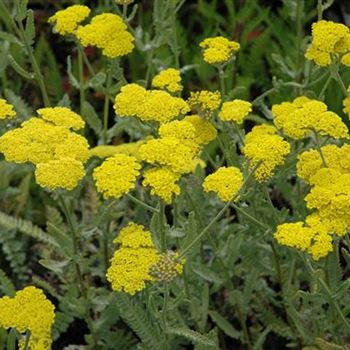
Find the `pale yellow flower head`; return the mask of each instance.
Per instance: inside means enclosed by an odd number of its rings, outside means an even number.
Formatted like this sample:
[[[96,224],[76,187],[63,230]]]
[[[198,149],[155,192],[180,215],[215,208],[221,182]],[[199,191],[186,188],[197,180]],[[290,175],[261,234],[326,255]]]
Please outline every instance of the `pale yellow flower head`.
[[[29,342],[29,349],[34,350],[50,350],[52,343],[52,327],[54,322],[55,316],[54,312],[55,308],[53,304],[48,300],[42,290],[33,286],[29,286],[17,292],[15,297],[11,298],[7,296],[0,298],[0,327],[7,329],[14,328],[21,334],[24,335],[28,329],[31,334]],[[23,348],[25,341],[24,336],[19,343]]]
[[[61,35],[75,34],[79,24],[86,18],[89,16],[91,10],[87,6],[79,5],[74,5],[62,10],[58,11],[52,16],[48,20],[49,23],[54,25],[55,30]]]
[[[181,83],[181,78],[180,71],[176,69],[172,68],[168,68],[168,69],[163,70],[154,77],[152,81],[152,86],[155,88],[163,89],[169,91],[170,93],[174,93],[181,92],[183,88],[182,84]]]
[[[244,119],[252,110],[252,105],[250,102],[238,99],[236,99],[228,102],[224,102],[219,113],[219,118],[224,121],[232,121],[237,123],[238,124],[242,124],[244,120]]]
[[[128,54],[134,49],[134,38],[127,30],[127,26],[121,17],[115,14],[109,13],[104,13],[96,16],[91,21],[91,23],[84,26],[80,26],[77,31],[76,35],[84,47],[89,46],[95,46],[101,49],[103,54],[104,55],[111,58],[117,58]]]
[[[221,64],[226,62],[230,60],[236,52],[238,52],[240,48],[240,44],[234,41],[231,41],[226,38],[221,36],[216,36],[218,37],[207,38],[202,41],[199,45],[203,50],[203,57],[206,62],[210,64]]]
[[[221,101],[221,95],[219,91],[212,92],[205,90],[195,92],[191,92],[188,101],[187,101],[191,108],[195,109],[198,113],[202,114],[207,117],[208,117],[219,108]]]
[[[42,108],[37,110],[38,115],[43,119],[53,123],[54,125],[65,127],[69,129],[78,130],[84,128],[85,123],[81,116],[70,109],[66,107],[55,107],[53,108]]]
[[[212,174],[208,175],[205,179],[203,183],[203,188],[205,192],[215,192],[222,201],[227,202],[233,199],[234,197],[239,191],[243,183],[243,176],[241,172],[238,168],[230,166],[232,167],[221,167],[216,171]]]

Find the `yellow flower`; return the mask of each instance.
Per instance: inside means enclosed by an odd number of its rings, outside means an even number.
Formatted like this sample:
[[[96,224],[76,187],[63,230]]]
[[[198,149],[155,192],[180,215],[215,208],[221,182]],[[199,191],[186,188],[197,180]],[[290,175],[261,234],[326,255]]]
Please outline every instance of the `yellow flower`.
[[[117,199],[128,192],[135,187],[136,180],[139,175],[139,171],[141,167],[136,158],[122,154],[117,154],[112,157],[108,158],[98,167],[94,169],[93,178],[95,181],[98,192],[102,193],[105,199],[111,198],[115,198]]]
[[[156,88],[163,89],[164,89],[170,92],[170,93],[174,93],[181,92],[183,88],[181,81],[180,71],[176,69],[172,68],[169,68],[162,71],[155,76],[152,81],[152,86]]]
[[[0,99],[0,121],[6,119],[13,119],[16,115],[16,113],[13,106],[6,101],[5,99]]]
[[[203,187],[205,192],[216,192],[218,196],[222,201],[227,202],[233,199],[234,197],[239,191],[243,183],[243,176],[241,172],[238,168],[234,167],[220,167],[217,171],[212,174],[208,175],[205,179],[203,183]]]
[[[116,97],[114,107],[116,114],[120,117],[132,116],[137,117],[143,121],[147,122],[150,121],[155,121],[161,123],[166,123],[179,116],[188,112],[189,108],[186,102],[182,99],[178,97],[174,97],[165,91],[155,90],[148,90],[136,84],[129,84],[121,88],[121,92]]]
[[[166,204],[171,204],[173,195],[180,195],[180,187],[176,183],[179,179],[181,175],[175,173],[168,168],[164,167],[159,168],[153,168],[145,171],[144,175],[143,186],[151,186],[151,194],[159,196]]]
[[[245,145],[242,150],[243,154],[249,159],[251,168],[258,166],[254,174],[256,181],[263,182],[269,179],[273,174],[276,167],[283,164],[287,155],[290,153],[290,147],[289,143],[279,136],[275,134],[277,130],[268,126],[260,125],[262,126],[255,126],[250,133],[246,134]]]
[[[61,126],[69,129],[78,130],[84,128],[85,123],[81,116],[74,112],[68,108],[64,107],[56,107],[52,108],[44,108],[37,110],[38,115],[43,119],[52,123],[58,126]]]
[[[70,158],[85,162],[88,158],[88,144],[86,139],[80,135],[72,132],[64,127],[57,126],[44,120],[37,118],[33,118],[22,123],[20,127],[9,131],[0,137],[0,152],[5,155],[6,160],[21,163],[30,162],[34,164],[44,163],[49,161],[67,157],[68,153]]]
[[[252,110],[252,105],[250,102],[238,99],[228,102],[224,102],[222,106],[221,110],[219,114],[220,119],[224,121],[233,121],[237,123],[238,124],[242,124],[244,119]]]
[[[346,97],[343,101],[343,107],[344,105],[343,112],[347,114],[350,119],[350,97]]]
[[[200,47],[204,49],[203,55],[204,61],[210,64],[221,64],[226,62],[230,60],[235,53],[239,51],[240,47],[239,43],[235,42],[236,41],[231,41],[224,37],[220,36],[214,37],[204,39],[199,45]]]
[[[350,173],[350,145],[346,144],[341,147],[334,145],[330,144],[320,148],[321,149],[323,156],[328,167],[337,171],[343,174]],[[318,151],[314,149],[311,149],[302,153],[298,157],[297,168],[297,172],[298,176],[308,183],[310,182],[310,178],[317,173],[318,170],[325,167]]]
[[[217,135],[217,131],[213,124],[197,115],[189,115],[191,116],[187,116],[182,120],[190,123],[194,126],[195,130],[195,136],[194,140],[197,144],[201,145],[205,145],[215,139]]]
[[[17,292],[14,298],[7,297],[7,296],[0,298],[0,327],[7,329],[14,328],[20,333],[25,333],[28,329],[31,334],[29,342],[29,348],[32,350],[50,350],[52,342],[51,335],[51,331],[55,316],[54,311],[55,307],[46,297],[41,289],[39,289],[33,286],[29,286]],[[24,336],[20,341],[20,346],[23,346],[25,342]]]
[[[329,21],[321,20],[312,24],[312,43],[304,56],[309,60],[313,60],[318,66],[327,66],[331,64],[334,55],[344,55],[341,60],[343,64],[348,65],[348,58],[346,53],[350,51],[350,33],[349,28],[342,24]]]
[[[85,173],[83,163],[77,160],[70,158],[64,158],[57,160],[52,160],[46,163],[41,163],[37,164],[35,172],[36,182],[41,186],[48,189],[55,190],[59,188],[64,189],[71,190],[75,188],[80,180],[84,177]]]
[[[207,118],[209,116],[215,111],[219,108],[221,101],[221,95],[219,91],[212,92],[207,90],[203,90],[201,91],[195,92],[191,92],[188,101],[187,101],[191,108],[193,108],[197,110],[199,114],[203,113]]]
[[[49,24],[54,24],[56,31],[61,35],[75,34],[79,24],[86,18],[90,15],[90,10],[87,6],[79,5],[74,5],[62,10],[58,11],[52,16],[48,20]]]
[[[153,282],[156,280],[150,274],[150,268],[157,263],[159,258],[158,253],[153,244],[151,232],[145,230],[143,226],[131,223],[120,231],[120,235],[116,238],[114,242],[121,245],[119,246],[111,260],[111,264],[107,272],[107,280],[111,283],[113,291],[123,291],[129,294],[133,295],[137,292],[142,291],[146,286],[146,282]]]
[[[141,146],[139,150],[142,160],[155,165],[167,166],[175,173],[183,174],[191,172],[191,163],[197,154],[199,148],[195,147],[192,147],[175,137],[165,137],[163,138],[150,140]]]
[[[295,99],[293,102],[282,102],[284,103],[272,106],[272,112],[274,116],[274,123],[278,129],[282,129],[285,134],[290,137],[296,139],[301,139],[308,136],[312,130],[319,133],[321,135],[328,135],[336,139],[345,138],[349,138],[348,129],[339,116],[333,112],[327,111],[327,107],[323,102],[315,100],[311,100],[305,97]]]
[[[84,26],[79,27],[76,34],[81,43],[84,47],[89,46],[95,46],[103,50],[102,51],[103,55],[112,58],[120,57],[128,54],[134,49],[134,37],[127,31],[127,27],[120,16],[110,13],[103,13],[92,18],[91,23]]]

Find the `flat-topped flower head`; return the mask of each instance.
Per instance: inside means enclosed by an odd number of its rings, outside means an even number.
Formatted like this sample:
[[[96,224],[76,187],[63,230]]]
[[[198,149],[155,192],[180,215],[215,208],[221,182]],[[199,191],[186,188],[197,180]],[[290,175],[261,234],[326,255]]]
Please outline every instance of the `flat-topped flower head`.
[[[122,87],[120,93],[116,95],[114,107],[116,114],[120,117],[136,117],[145,122],[151,122],[166,123],[181,115],[183,115],[189,112],[189,105],[181,98],[172,96],[168,92],[159,90],[148,90],[137,84],[129,84]]]
[[[113,290],[119,292],[123,291],[132,295],[143,290],[148,282],[153,282],[156,280],[150,274],[150,268],[157,263],[159,258],[158,253],[154,246],[151,233],[145,229],[142,225],[138,225],[134,223],[131,223],[121,230],[119,235],[114,241],[114,243],[119,244],[119,247],[115,252],[111,260],[111,264],[107,271],[106,277],[111,284]]]
[[[77,31],[76,35],[84,47],[91,46],[95,46],[102,49],[103,56],[104,55],[111,58],[117,58],[128,54],[134,49],[134,38],[127,30],[127,26],[121,17],[112,13],[102,13],[104,14],[96,15],[91,21],[91,23],[84,26],[80,26]]]
[[[75,34],[78,27],[81,22],[89,16],[91,10],[87,6],[79,5],[75,5],[65,8],[67,9],[57,11],[55,14],[48,19],[49,23],[54,25],[55,30],[61,35]]]
[[[85,174],[84,167],[82,162],[72,158],[64,158],[57,160],[52,160],[45,163],[41,163],[37,164],[35,172],[36,182],[42,187],[52,190],[61,189],[72,190],[77,186],[79,181],[83,178]]]
[[[303,96],[297,98],[292,102],[285,102],[272,106],[272,112],[274,116],[274,123],[278,129],[280,129],[288,136],[294,139],[301,139],[310,135],[313,131],[318,133],[321,135],[330,136],[336,139],[349,138],[348,129],[339,116],[335,113],[327,110],[327,105],[320,101],[308,99],[309,98]]]
[[[13,106],[10,104],[4,99],[0,99],[0,121],[3,120],[8,119],[12,119],[16,117],[16,113]]]
[[[166,167],[157,167],[145,171],[144,175],[143,186],[149,186],[151,189],[151,194],[156,195],[162,199],[166,204],[171,204],[174,195],[180,195],[180,186],[176,182],[180,179],[181,175],[172,171],[172,170]]]
[[[219,113],[219,118],[224,121],[232,121],[237,123],[238,124],[242,124],[245,118],[252,110],[252,105],[250,102],[238,99],[236,99],[228,102],[224,102]]]
[[[69,129],[78,130],[84,128],[85,123],[81,116],[70,109],[66,107],[55,107],[53,108],[42,108],[37,110],[38,115],[43,119],[49,121],[58,126],[65,127]]]
[[[272,126],[264,125],[254,126],[251,132],[246,135],[244,147],[242,149],[243,154],[249,159],[251,169],[252,168],[257,167],[254,174],[256,181],[263,182],[271,178],[275,171],[276,167],[281,165],[285,162],[285,158],[289,153],[291,148],[288,142],[284,140],[281,136],[277,135],[277,129]]]
[[[216,138],[217,134],[217,131],[214,125],[209,121],[203,118],[202,118],[198,115],[190,115],[186,117],[182,120],[190,123],[194,126],[195,130],[195,136],[194,140],[197,144],[201,145],[205,145],[212,141]]]
[[[48,300],[42,290],[33,286],[29,286],[17,292],[13,298],[6,296],[0,298],[0,327],[7,329],[14,328],[21,334],[23,335],[19,342],[20,348],[23,348],[26,340],[25,334],[27,330],[30,331],[29,349],[34,350],[50,350],[52,343],[52,327],[54,322],[55,316],[54,312],[55,308],[53,304]]]
[[[203,55],[204,61],[210,64],[221,64],[226,62],[230,60],[236,52],[238,52],[240,48],[240,44],[234,41],[231,41],[226,38],[221,36],[216,36],[218,37],[213,37],[204,39],[199,45],[203,50]]]
[[[321,20],[312,24],[312,42],[305,55],[308,60],[313,60],[318,65],[323,67],[328,66],[332,63],[334,57],[338,56],[344,65],[350,66],[350,31],[348,27],[342,24],[329,21]]]
[[[117,199],[126,194],[135,187],[135,183],[139,173],[141,166],[135,157],[130,156],[123,154],[118,154],[106,159],[100,166],[94,169],[93,176],[98,192],[102,193],[105,199],[112,198]]]
[[[238,168],[234,167],[221,167],[212,174],[208,175],[205,179],[203,183],[203,188],[205,192],[215,192],[222,201],[227,202],[233,199],[234,197],[239,191],[243,183],[243,176],[241,172]]]
[[[75,133],[64,127],[55,125],[42,119],[34,117],[22,123],[20,127],[10,130],[0,137],[0,152],[5,155],[6,160],[18,163],[23,163],[30,162],[34,164],[44,163],[52,160],[56,160],[67,157],[67,155],[71,158],[84,162],[88,159],[88,144],[86,139],[82,136]]]
[[[171,93],[175,93],[180,92],[182,91],[183,87],[181,83],[181,78],[180,71],[176,69],[172,68],[168,68],[168,69],[163,70],[160,72],[153,78],[152,83],[152,87],[166,90]]]

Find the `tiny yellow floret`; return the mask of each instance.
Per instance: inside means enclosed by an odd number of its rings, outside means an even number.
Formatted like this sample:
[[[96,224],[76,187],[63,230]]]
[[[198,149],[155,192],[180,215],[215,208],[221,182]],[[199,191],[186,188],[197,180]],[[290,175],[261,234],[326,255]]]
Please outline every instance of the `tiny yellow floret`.
[[[16,113],[13,106],[10,104],[4,99],[0,99],[0,121],[3,120],[8,119],[12,119],[16,117]]]

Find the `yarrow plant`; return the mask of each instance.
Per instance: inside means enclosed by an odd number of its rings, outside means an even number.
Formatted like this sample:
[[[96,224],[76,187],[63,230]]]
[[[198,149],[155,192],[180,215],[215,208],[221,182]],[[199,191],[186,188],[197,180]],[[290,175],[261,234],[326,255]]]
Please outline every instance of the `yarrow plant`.
[[[31,9],[26,0],[0,1],[0,343],[0,350],[105,349],[213,350],[218,349],[301,349],[305,350],[350,349],[349,285],[350,253],[350,148],[349,139],[350,93],[350,30],[345,24],[332,21],[328,9],[332,2],[292,0],[275,8],[255,2],[188,2],[177,0],[76,2],[70,6],[53,2]]]

